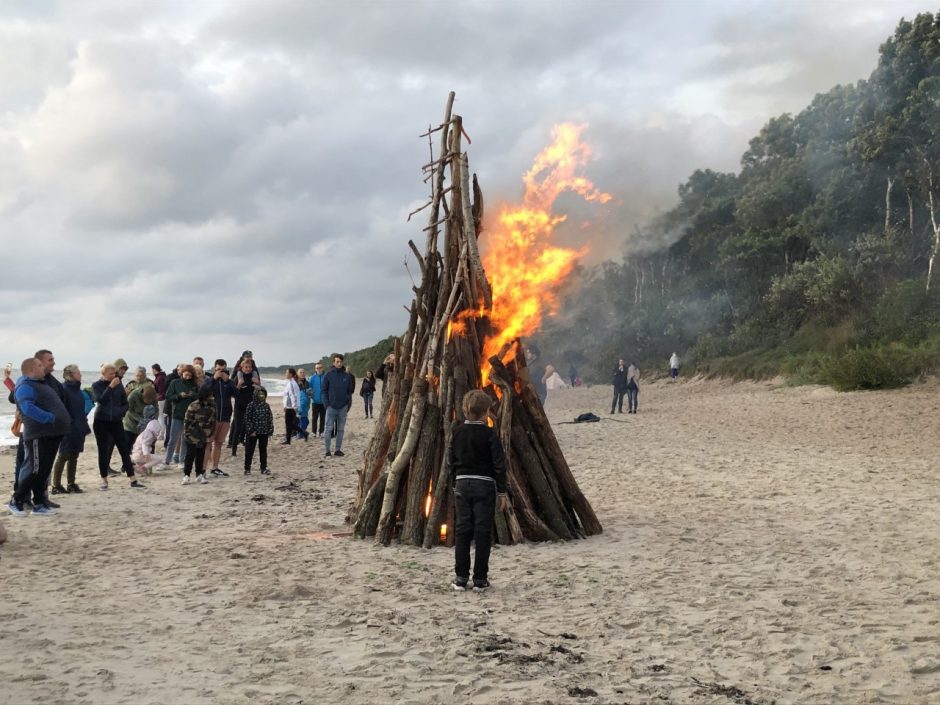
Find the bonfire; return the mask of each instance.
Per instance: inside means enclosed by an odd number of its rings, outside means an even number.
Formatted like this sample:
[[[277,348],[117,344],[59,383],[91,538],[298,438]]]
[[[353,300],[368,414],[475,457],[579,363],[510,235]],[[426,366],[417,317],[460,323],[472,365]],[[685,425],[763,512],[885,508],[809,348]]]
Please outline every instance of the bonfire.
[[[431,187],[430,201],[410,215],[429,210],[423,251],[412,241],[408,242],[420,273],[420,284],[414,286],[407,332],[395,342],[394,361],[387,371],[375,432],[364,459],[350,520],[358,538],[374,537],[385,546],[393,540],[412,545],[451,545],[454,510],[449,473],[443,460],[454,422],[463,422],[460,400],[470,389],[484,389],[495,400],[488,423],[498,429],[507,457],[508,508],[495,514],[497,543],[576,539],[602,532],[602,527],[571,472],[534,389],[525,360],[523,337],[534,333],[556,305],[555,291],[584,253],[553,245],[553,234],[565,217],[551,213],[557,195],[567,190],[601,204],[611,199],[579,174],[590,154],[587,145],[580,140],[582,127],[568,124],[555,127],[553,143],[539,154],[525,178],[525,195],[520,206],[503,205],[483,238],[484,202],[476,176],[470,177],[468,157],[461,147],[467,135],[461,117],[452,113],[454,94],[450,93],[442,124],[427,131],[431,159],[423,168]],[[436,136],[439,146],[436,156],[432,144]]]

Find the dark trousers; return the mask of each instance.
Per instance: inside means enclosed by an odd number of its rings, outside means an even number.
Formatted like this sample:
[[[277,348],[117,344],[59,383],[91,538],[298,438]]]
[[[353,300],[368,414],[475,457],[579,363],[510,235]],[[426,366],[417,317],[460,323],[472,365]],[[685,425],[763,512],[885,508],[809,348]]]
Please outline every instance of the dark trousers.
[[[615,387],[614,389],[611,410],[612,414],[616,408],[619,412],[622,412],[623,402],[626,391],[625,389],[619,389]]]
[[[260,470],[267,470],[267,450],[269,435],[254,436],[250,435],[246,437],[245,460],[245,470],[250,470],[253,456],[256,444],[259,450]]]
[[[25,450],[25,441],[23,435],[21,434],[18,441],[13,476],[13,497],[15,495],[18,484],[18,477],[20,468],[24,462]]]
[[[34,505],[44,504],[46,500],[49,480],[62,436],[36,438],[25,442],[23,462],[18,468],[18,481],[14,496],[15,504],[21,504],[28,500],[32,492]]]
[[[496,490],[495,483],[487,480],[467,479],[457,479],[455,491],[455,518],[456,522],[455,541],[455,573],[458,577],[468,579],[470,575],[470,550],[471,540],[475,542],[475,556],[473,568],[473,580],[479,582],[487,579],[496,503]]]
[[[118,450],[122,463],[122,470],[130,477],[134,476],[134,467],[130,457],[130,450],[127,444],[127,437],[121,421],[102,421],[94,420],[93,428],[98,450],[99,476],[107,479],[111,452],[110,443]]]
[[[311,431],[316,434],[323,435],[325,428],[325,423],[326,405],[313,403],[312,406],[312,426]]]
[[[372,416],[373,410],[373,399],[374,393],[369,393],[363,396],[364,406],[366,417]]]
[[[300,432],[300,428],[296,409],[289,408],[285,408],[284,412],[286,435],[286,441],[289,445],[293,435]]]
[[[638,395],[639,387],[635,385],[627,387],[628,404],[629,410],[635,412],[637,409]]]
[[[233,456],[237,456],[237,447],[240,443],[245,442],[244,421],[244,415],[247,407],[241,407],[236,405],[234,409],[232,420],[229,433],[228,446],[232,451]]]
[[[190,444],[190,450],[186,455],[184,462],[184,469],[183,471],[185,476],[190,476],[195,463],[196,475],[204,474],[205,470],[204,460],[205,452],[205,445],[197,446]]]

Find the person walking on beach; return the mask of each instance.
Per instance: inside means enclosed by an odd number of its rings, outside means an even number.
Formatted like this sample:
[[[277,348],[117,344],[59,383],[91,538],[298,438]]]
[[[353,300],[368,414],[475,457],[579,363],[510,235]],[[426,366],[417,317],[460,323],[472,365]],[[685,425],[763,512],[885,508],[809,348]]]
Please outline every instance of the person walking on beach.
[[[206,384],[211,390],[214,401],[216,413],[216,422],[214,431],[206,446],[204,463],[214,477],[227,477],[230,475],[219,467],[222,451],[231,423],[233,412],[233,401],[237,395],[235,385],[230,378],[230,374],[224,359],[217,359],[214,364],[213,376]]]
[[[497,432],[485,423],[492,401],[483,390],[472,390],[463,397],[462,404],[465,422],[455,426],[446,455],[448,471],[454,482],[456,523],[455,532],[455,578],[452,585],[455,590],[462,591],[468,587],[470,579],[470,556],[471,540],[475,543],[472,585],[474,591],[483,591],[490,587],[488,574],[495,510],[505,511],[507,507],[506,466],[504,451]]]
[[[96,404],[95,416],[92,426],[98,449],[98,464],[101,481],[99,489],[107,491],[108,485],[110,454],[116,446],[122,461],[122,468],[130,480],[130,486],[134,488],[144,488],[143,484],[136,480],[126,434],[123,427],[123,418],[128,409],[128,402],[125,390],[114,364],[106,364],[101,366],[101,378],[92,385]]]
[[[618,413],[623,413],[622,409],[624,396],[627,391],[627,369],[624,359],[620,359],[613,371],[613,396],[610,414],[613,414],[616,408]]]
[[[290,445],[292,437],[300,432],[297,416],[297,411],[299,407],[300,397],[299,387],[296,380],[297,374],[295,369],[289,367],[285,373],[286,384],[282,400],[283,402],[285,425],[285,439],[280,443],[283,445]],[[306,440],[306,435],[301,436]]]
[[[672,380],[677,380],[679,373],[680,362],[678,356],[674,351],[669,359],[670,375]]]
[[[196,471],[196,481],[200,484],[208,484],[205,472],[204,459],[206,446],[214,431],[216,420],[215,405],[210,387],[204,385],[198,390],[196,399],[189,404],[185,413],[183,435],[188,448],[184,462],[182,485],[190,485],[190,478],[194,464]]]
[[[322,389],[323,398],[326,405],[326,429],[324,435],[325,457],[335,456],[340,457],[345,455],[342,450],[344,431],[347,414],[352,402],[352,396],[355,387],[354,378],[344,368],[344,356],[337,353],[332,356],[332,367],[323,378]],[[331,435],[335,427],[336,437],[335,453],[331,453]]]
[[[196,399],[198,388],[194,379],[194,367],[190,365],[184,365],[179,379],[173,381],[168,388],[167,399],[171,404],[172,415],[165,462],[166,465],[185,463],[187,452],[187,445],[183,431],[186,412],[190,404]]]
[[[366,418],[372,418],[373,414],[373,399],[376,388],[376,380],[373,372],[369,369],[363,378],[360,390],[360,395],[363,399]]]
[[[269,405],[266,401],[267,391],[263,388],[259,388],[254,391],[254,397],[244,413],[245,435],[245,455],[244,474],[250,474],[253,455],[256,447],[259,451],[260,471],[265,476],[271,473],[267,463],[267,453],[268,441],[274,433],[274,425],[273,414]]]
[[[310,378],[309,383],[310,387],[308,391],[312,407],[312,423],[311,430],[316,437],[322,437],[324,432],[325,425],[326,405],[323,398],[322,389],[322,384],[324,376],[324,367],[322,363],[316,363],[314,375]]]
[[[56,508],[47,503],[47,486],[61,440],[69,430],[71,421],[68,410],[54,388],[47,384],[44,378],[44,363],[35,357],[24,360],[21,365],[21,376],[17,381],[14,392],[15,401],[22,420],[22,435],[24,442],[24,455],[22,463],[17,469],[17,482],[13,498],[7,507],[14,516],[26,517],[25,504],[33,495],[33,514],[39,516],[56,515]]]
[[[638,394],[639,390],[638,381],[640,372],[635,363],[631,363],[627,370],[627,387],[628,405],[629,409],[628,413],[637,414]]]
[[[79,493],[83,491],[76,482],[77,460],[84,449],[85,437],[91,433],[85,410],[85,398],[81,388],[81,374],[78,365],[70,364],[63,369],[64,387],[66,394],[66,407],[71,417],[70,428],[61,441],[53,467],[52,494]],[[63,470],[66,470],[67,486],[62,485]]]
[[[255,366],[250,351],[245,351],[236,369],[234,381],[236,389],[235,406],[232,421],[231,431],[229,435],[229,446],[232,452],[232,457],[236,457],[238,444],[245,441],[243,418],[246,409],[253,399],[255,391],[261,387],[260,375]]]

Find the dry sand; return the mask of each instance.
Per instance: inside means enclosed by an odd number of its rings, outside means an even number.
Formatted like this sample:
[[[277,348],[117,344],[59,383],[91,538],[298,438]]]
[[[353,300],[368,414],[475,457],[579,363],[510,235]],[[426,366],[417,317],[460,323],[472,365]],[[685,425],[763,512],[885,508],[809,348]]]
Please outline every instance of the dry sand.
[[[928,703],[940,703],[940,572],[938,449],[938,387],[934,384],[894,392],[840,394],[821,388],[664,381],[642,387],[639,415],[608,417],[609,387],[555,391],[546,406],[553,424],[590,410],[607,417],[600,424],[555,426],[573,470],[605,526],[604,534],[585,541],[500,548],[494,551],[489,594],[455,593],[450,589],[452,551],[378,547],[339,535],[371,427],[354,408],[344,458],[323,460],[319,442],[273,448],[273,477],[248,476],[229,462],[230,478],[182,488],[176,473],[153,476],[146,491],[132,491],[115,478],[108,493],[95,492],[94,441],[83,456],[79,477],[88,494],[64,497],[56,518],[0,519],[11,532],[0,561],[0,703],[182,704],[399,703]],[[8,479],[11,456],[0,459]]]

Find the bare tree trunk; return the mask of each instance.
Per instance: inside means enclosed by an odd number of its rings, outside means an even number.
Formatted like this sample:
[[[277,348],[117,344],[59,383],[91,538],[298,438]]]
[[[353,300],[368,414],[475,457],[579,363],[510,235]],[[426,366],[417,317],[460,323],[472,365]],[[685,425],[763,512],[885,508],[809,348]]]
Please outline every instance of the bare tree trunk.
[[[887,239],[891,234],[891,195],[894,184],[894,179],[889,175],[887,179],[885,195],[885,211],[884,234]]]

